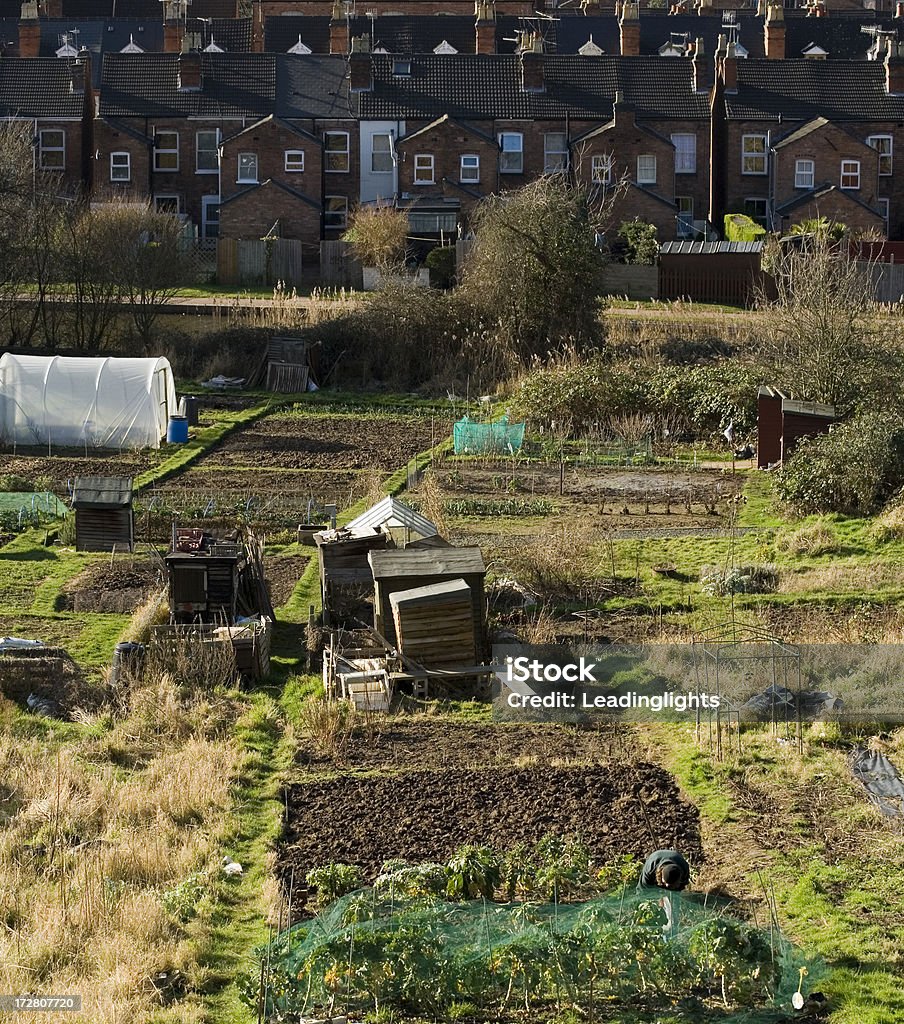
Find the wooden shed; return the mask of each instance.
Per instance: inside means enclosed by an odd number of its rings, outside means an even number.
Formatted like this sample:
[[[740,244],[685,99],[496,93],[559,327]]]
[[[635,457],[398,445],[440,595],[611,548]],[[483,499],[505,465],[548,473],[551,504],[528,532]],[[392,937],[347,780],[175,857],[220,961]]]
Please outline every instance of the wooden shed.
[[[478,658],[483,655],[485,643],[485,582],[486,568],[479,547],[408,548],[400,550],[371,551],[368,556],[374,583],[374,628],[391,642],[397,642],[391,597],[394,593],[419,589],[453,581],[462,581],[469,587],[475,648]]]
[[[211,543],[207,548],[196,550],[173,550],[165,558],[167,571],[170,609],[174,622],[201,622],[224,621],[231,624],[235,621],[240,579],[245,560],[241,544],[227,543]]]
[[[373,585],[370,564],[367,557],[371,551],[385,549],[389,538],[386,533],[373,531],[360,536],[353,536],[346,530],[320,532],[314,538],[318,551],[324,624],[328,625],[357,611],[359,604],[371,594]]]
[[[761,386],[758,395],[758,437],[757,466],[762,469],[779,464],[792,453],[800,438],[827,432],[836,418],[835,408],[831,405],[795,400],[774,387]]]
[[[72,494],[72,505],[75,515],[76,549],[82,551],[133,551],[134,543],[133,482],[131,477],[78,477],[75,481]]]
[[[746,306],[752,305],[760,288],[770,294],[774,286],[771,278],[761,270],[763,242],[693,241],[670,241],[661,245],[659,259],[659,297],[663,300],[685,300]]]
[[[389,599],[393,614],[393,622],[401,653],[407,657],[428,668],[450,668],[476,664],[475,622],[471,588],[463,578],[390,594]]]

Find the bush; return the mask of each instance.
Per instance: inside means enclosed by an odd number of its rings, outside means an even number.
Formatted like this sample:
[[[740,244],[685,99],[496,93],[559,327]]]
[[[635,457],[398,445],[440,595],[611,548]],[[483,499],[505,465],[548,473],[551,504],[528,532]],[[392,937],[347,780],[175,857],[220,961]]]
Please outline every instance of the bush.
[[[613,248],[613,255],[622,262],[629,264],[642,264],[649,265],[654,264],[659,252],[659,244],[657,238],[656,226],[636,218],[620,225],[615,246]]]
[[[838,551],[840,544],[834,525],[829,521],[821,519],[812,523],[806,524],[798,528],[781,531],[776,540],[776,547],[781,551],[794,556],[809,556],[814,557]]]
[[[326,905],[363,886],[363,877],[359,868],[354,865],[339,863],[330,863],[309,871],[306,876],[306,883],[317,889],[318,901],[321,905]]]
[[[728,240],[737,242],[750,241],[756,241],[764,237],[766,233],[765,229],[749,217],[742,214],[727,214],[724,218],[725,235]]]
[[[802,515],[836,513],[863,516],[875,514],[890,497],[904,485],[904,423],[896,416],[880,413],[868,413],[836,425],[826,434],[803,439],[775,477],[778,496],[794,511]]]
[[[882,512],[872,525],[869,532],[873,539],[880,543],[896,540],[904,539],[904,495],[899,494]]]
[[[456,272],[456,250],[454,246],[440,246],[431,250],[424,261],[430,272],[430,283],[435,287],[445,289],[452,287]]]
[[[740,593],[772,593],[777,589],[779,577],[776,567],[768,564],[727,567],[704,566],[701,570],[701,582],[703,592],[715,596],[724,596]]]

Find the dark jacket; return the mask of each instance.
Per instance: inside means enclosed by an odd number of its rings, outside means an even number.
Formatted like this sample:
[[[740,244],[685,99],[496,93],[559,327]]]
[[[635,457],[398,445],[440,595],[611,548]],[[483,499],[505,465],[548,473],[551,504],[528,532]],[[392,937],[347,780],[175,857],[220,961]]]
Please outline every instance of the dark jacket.
[[[668,888],[673,891],[679,891],[686,888],[690,880],[690,869],[687,862],[680,852],[673,850],[657,850],[645,860],[638,885],[638,889],[649,888]],[[676,873],[676,883],[670,886],[660,886],[657,880],[657,871],[667,865],[671,866]]]

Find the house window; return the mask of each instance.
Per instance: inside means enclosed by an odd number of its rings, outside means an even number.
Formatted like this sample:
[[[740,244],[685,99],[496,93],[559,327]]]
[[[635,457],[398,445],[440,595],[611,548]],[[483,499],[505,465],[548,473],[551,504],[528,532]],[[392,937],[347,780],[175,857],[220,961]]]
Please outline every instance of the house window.
[[[300,173],[304,172],[304,150],[286,150],[284,153],[284,170],[288,173]]]
[[[129,182],[131,177],[130,156],[129,152],[114,152],[110,154],[110,182]]]
[[[202,238],[209,239],[217,238],[219,234],[220,212],[220,196],[203,196],[201,200],[202,208]]]
[[[458,223],[458,216],[456,212],[422,212],[410,212],[408,216],[409,229],[412,234],[420,235],[427,234],[454,233],[457,229]]]
[[[392,136],[388,133],[380,133],[372,136],[371,169],[372,173],[389,173],[393,172]]]
[[[815,162],[811,159],[800,159],[795,161],[795,188],[800,189],[810,189],[814,188],[815,182]]]
[[[890,176],[892,173],[892,162],[893,140],[891,135],[875,135],[867,138],[867,144],[879,152],[879,176]]]
[[[397,77],[409,77],[411,74],[411,61],[406,59],[395,59],[393,63],[393,75]]]
[[[637,157],[637,184],[656,184],[657,178],[657,160],[655,155],[641,155]]]
[[[434,158],[433,154],[416,154],[414,158],[414,184],[434,184]]]
[[[749,175],[767,175],[767,136],[759,134],[742,136],[742,174]]]
[[[860,188],[860,161],[856,160],[841,160],[840,188],[845,189],[850,189],[855,190]]]
[[[210,174],[217,173],[219,169],[219,157],[218,150],[220,139],[219,130],[208,130],[196,132],[196,174]]]
[[[887,237],[889,233],[889,199],[881,197],[877,199],[877,204],[878,208],[882,214],[884,223],[883,229],[886,236]]]
[[[239,153],[237,165],[238,169],[237,178],[238,183],[258,183],[258,154],[247,152],[245,153]]]
[[[544,173],[554,173],[566,170],[568,166],[568,154],[567,137],[565,133],[544,133]]]
[[[500,173],[523,174],[523,134],[514,132],[504,132],[499,134],[499,143],[501,151],[500,160]]]
[[[349,152],[349,133],[342,131],[329,131],[324,133],[325,162],[325,170],[330,173],[348,173],[350,165]]]
[[[611,184],[612,180],[613,159],[611,154],[593,154],[591,164],[591,179],[593,183],[607,185]]]
[[[153,160],[153,168],[155,172],[173,172],[179,170],[179,157],[178,132],[155,132],[154,137]]]
[[[480,159],[478,154],[463,154],[460,159],[460,181],[463,183],[478,183],[480,179]]]
[[[694,202],[693,197],[687,196],[676,196],[676,204],[678,208],[677,223],[677,234],[679,238],[685,238],[692,237],[694,232]]]
[[[675,173],[696,173],[696,134],[673,134],[670,139],[675,147]]]
[[[39,137],[39,166],[41,170],[61,171],[65,169],[65,131],[57,129],[40,130]]]
[[[154,194],[154,208],[156,213],[166,213],[174,215],[178,215],[180,211],[180,197],[177,195],[161,194]]]
[[[749,197],[744,200],[744,214],[761,225],[765,226],[767,217],[767,199],[759,197]]]
[[[348,203],[347,197],[341,196],[326,196],[324,210],[324,225],[326,229],[345,229],[347,225]]]

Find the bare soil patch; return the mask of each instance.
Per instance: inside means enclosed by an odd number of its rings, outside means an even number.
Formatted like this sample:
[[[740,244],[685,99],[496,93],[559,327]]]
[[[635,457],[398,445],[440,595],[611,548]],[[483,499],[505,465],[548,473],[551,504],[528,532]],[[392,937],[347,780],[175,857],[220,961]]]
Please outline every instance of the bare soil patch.
[[[65,585],[59,600],[59,610],[96,613],[130,614],[148,599],[151,593],[163,585],[163,572],[159,563],[145,560],[116,561],[112,566],[108,563],[95,563]]]
[[[80,455],[78,450],[60,449],[48,457],[46,449],[24,449],[19,446],[14,456],[9,448],[1,449],[4,472],[23,476],[33,482],[38,478],[47,478],[50,482],[50,488],[61,498],[69,495],[68,483],[79,476],[136,476],[157,464],[162,456],[154,450],[121,453],[117,451],[106,453],[93,450],[87,458],[82,450]]]
[[[427,417],[389,418],[299,416],[295,417],[272,416],[261,419],[231,434],[215,449],[194,464],[202,469],[205,464],[257,465],[288,469],[329,468],[394,470],[447,435],[448,424],[431,423]]]
[[[299,555],[293,555],[276,558],[268,558],[265,563],[265,573],[272,603],[275,609],[288,602],[300,577],[304,571],[309,561],[308,557]]]
[[[373,879],[386,859],[400,858],[412,861],[446,860],[461,844],[485,843],[504,851],[521,842],[535,843],[547,833],[578,836],[601,862],[628,854],[640,859],[657,847],[678,847],[695,863],[702,859],[698,810],[682,799],[672,776],[653,764],[639,762],[586,768],[550,767],[408,771],[378,777],[349,775],[326,780],[297,783],[287,790],[287,826],[279,857],[280,872],[286,880],[294,867],[296,879],[315,866],[335,861],[357,864]]]

